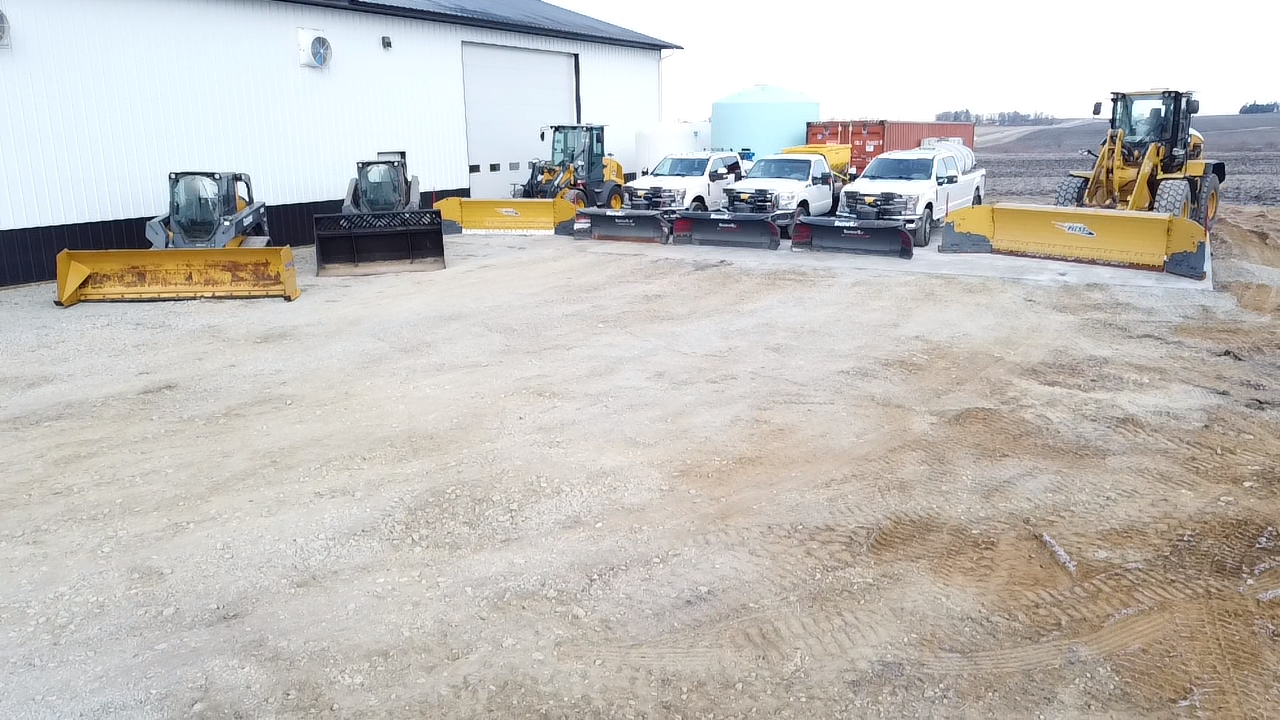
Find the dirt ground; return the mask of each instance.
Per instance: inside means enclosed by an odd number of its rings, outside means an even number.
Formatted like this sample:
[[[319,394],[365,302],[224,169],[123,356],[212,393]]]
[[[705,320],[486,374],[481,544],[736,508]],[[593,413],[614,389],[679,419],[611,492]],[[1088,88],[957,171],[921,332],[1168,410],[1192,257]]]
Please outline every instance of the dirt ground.
[[[610,244],[535,237],[450,237],[446,272],[316,279],[308,250],[299,250],[301,299],[54,306],[51,283],[0,292],[0,464],[0,717],[557,717],[1154,716],[1264,717],[1280,706],[1280,252],[1280,210],[1228,207],[1214,247],[1220,292],[1047,283],[855,270],[841,258],[787,252]]]

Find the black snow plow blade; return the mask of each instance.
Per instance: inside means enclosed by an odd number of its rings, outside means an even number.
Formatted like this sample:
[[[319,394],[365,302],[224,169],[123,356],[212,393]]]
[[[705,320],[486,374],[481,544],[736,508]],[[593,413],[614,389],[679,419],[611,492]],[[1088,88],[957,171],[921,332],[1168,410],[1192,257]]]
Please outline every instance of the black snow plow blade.
[[[694,212],[680,211],[672,223],[671,243],[676,244],[753,248],[776,250],[780,243],[780,234],[778,226],[772,222],[770,213],[752,213]]]
[[[446,268],[441,213],[435,209],[349,214],[316,215],[313,220],[317,275],[358,275],[391,272],[440,270]]]
[[[905,259],[913,258],[913,239],[901,220],[864,220],[836,217],[802,217],[792,231],[792,243],[808,243],[813,251],[831,251],[870,255],[896,256]]]
[[[585,218],[586,223],[578,223],[575,227],[575,235],[594,240],[602,240],[655,243],[666,243],[669,227],[658,210],[646,210],[587,208],[578,211],[579,218]]]

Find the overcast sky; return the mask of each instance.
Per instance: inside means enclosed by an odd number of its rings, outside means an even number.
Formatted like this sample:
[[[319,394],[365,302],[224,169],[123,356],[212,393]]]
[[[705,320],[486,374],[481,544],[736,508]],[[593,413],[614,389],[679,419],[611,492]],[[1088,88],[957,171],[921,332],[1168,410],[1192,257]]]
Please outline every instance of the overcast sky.
[[[1280,15],[1273,0],[1078,0],[1052,3],[1041,0],[917,0],[903,3],[845,0],[738,1],[716,0],[548,0],[554,4],[685,47],[663,62],[665,120],[706,120],[714,100],[760,82],[800,91],[818,101],[822,118],[931,120],[936,112],[948,110],[1045,112],[1060,117],[1088,117],[1094,101],[1108,99],[1110,91],[1164,87],[1197,91],[1203,114],[1234,114],[1246,101],[1280,101],[1280,63],[1274,48],[1275,19]],[[753,6],[770,10],[767,15],[749,15],[745,11]],[[1163,37],[1171,49],[1163,58],[1157,50]],[[1117,47],[1110,41],[1127,36],[1133,43]]]

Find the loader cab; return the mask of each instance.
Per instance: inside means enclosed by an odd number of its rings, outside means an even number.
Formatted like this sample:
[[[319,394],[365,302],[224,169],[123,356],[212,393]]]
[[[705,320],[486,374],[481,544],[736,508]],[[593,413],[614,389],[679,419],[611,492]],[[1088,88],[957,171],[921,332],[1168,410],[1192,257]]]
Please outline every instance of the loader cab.
[[[388,212],[402,209],[408,198],[408,179],[404,161],[396,160],[357,163],[357,203],[364,212]]]
[[[1111,128],[1123,132],[1126,156],[1133,155],[1132,160],[1140,160],[1147,147],[1154,143],[1163,145],[1165,149],[1164,156],[1180,164],[1180,160],[1186,156],[1190,137],[1190,117],[1199,111],[1199,103],[1188,93],[1165,90],[1142,93],[1113,93]]]
[[[233,216],[253,203],[252,185],[247,175],[235,173],[178,172],[170,174],[170,230],[176,238],[180,238],[178,245],[185,243],[197,244],[210,241],[224,218]]]
[[[604,181],[604,160],[605,156],[603,134],[604,127],[597,125],[564,125],[551,127],[552,139],[552,151],[551,164],[559,168],[574,167],[575,175],[579,182],[598,184]],[[546,139],[545,129],[541,135],[542,141]]]

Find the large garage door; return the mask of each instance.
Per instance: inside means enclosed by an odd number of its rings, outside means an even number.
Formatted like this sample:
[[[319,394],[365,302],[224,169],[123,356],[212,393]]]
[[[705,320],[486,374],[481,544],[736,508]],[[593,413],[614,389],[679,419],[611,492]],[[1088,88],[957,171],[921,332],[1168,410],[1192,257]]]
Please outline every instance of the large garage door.
[[[539,128],[553,124],[572,124],[576,122],[576,88],[573,57],[567,54],[463,43],[463,69],[471,196],[478,198],[511,198],[511,185],[528,180],[530,161],[535,158],[548,159],[550,143],[539,141]]]

